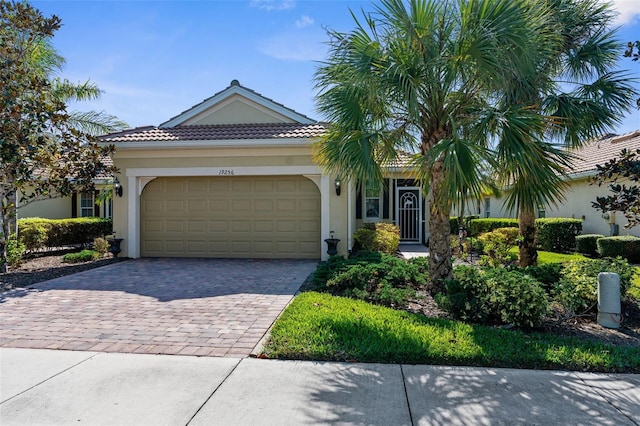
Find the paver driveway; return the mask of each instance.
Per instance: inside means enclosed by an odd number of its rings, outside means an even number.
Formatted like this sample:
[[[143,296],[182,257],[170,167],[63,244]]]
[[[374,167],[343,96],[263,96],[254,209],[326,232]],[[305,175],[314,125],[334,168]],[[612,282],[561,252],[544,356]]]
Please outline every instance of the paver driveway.
[[[211,356],[248,356],[317,264],[313,261],[285,260],[195,259],[138,259],[106,266],[34,285],[27,289],[15,289],[0,295],[0,347],[36,348]]]

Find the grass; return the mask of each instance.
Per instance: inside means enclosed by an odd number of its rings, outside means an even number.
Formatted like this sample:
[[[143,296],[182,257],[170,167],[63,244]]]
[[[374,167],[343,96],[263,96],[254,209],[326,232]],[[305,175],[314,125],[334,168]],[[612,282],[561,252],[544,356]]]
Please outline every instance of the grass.
[[[542,333],[528,333],[427,317],[369,304],[365,302],[308,291],[297,296],[274,325],[263,354],[270,358],[315,360],[476,366],[636,373],[640,373],[640,347],[616,347],[594,342],[586,342],[573,338],[553,336]]]
[[[578,253],[560,253],[544,251],[538,250],[538,265],[556,263],[566,263],[572,261],[588,260],[588,258]],[[518,248],[514,247],[509,252],[513,254],[518,255]]]

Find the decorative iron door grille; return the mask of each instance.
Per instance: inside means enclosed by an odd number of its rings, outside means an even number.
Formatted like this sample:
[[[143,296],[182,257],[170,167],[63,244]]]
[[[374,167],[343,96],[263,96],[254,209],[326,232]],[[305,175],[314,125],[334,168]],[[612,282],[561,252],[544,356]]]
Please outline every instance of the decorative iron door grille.
[[[398,225],[400,229],[400,237],[402,242],[420,242],[421,228],[421,194],[419,188],[398,188],[397,193],[397,211]]]

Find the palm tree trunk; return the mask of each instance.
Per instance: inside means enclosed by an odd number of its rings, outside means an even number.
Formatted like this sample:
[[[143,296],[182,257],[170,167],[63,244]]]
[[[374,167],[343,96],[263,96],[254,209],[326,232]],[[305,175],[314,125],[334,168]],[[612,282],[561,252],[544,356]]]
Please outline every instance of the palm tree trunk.
[[[519,247],[519,266],[524,267],[538,264],[537,263],[537,251],[535,243],[535,236],[536,232],[535,227],[535,213],[528,209],[520,207],[519,212],[519,229],[522,240]]]
[[[433,294],[443,292],[444,290],[444,280],[452,278],[452,269],[450,235],[450,209],[447,197],[445,193],[444,181],[445,175],[442,162],[438,160],[432,170],[432,174],[431,189],[429,197],[429,227],[430,231],[429,246],[429,270],[431,282],[431,290]]]

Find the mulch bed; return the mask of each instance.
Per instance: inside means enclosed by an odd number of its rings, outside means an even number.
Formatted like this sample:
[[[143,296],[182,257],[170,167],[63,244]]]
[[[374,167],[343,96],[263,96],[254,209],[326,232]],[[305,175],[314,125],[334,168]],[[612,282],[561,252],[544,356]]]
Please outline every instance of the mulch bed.
[[[13,288],[20,287],[25,287],[40,282],[72,274],[117,262],[121,260],[110,256],[98,260],[72,264],[62,262],[63,253],[57,253],[55,254],[47,254],[27,259],[17,268],[12,268],[7,274],[0,274],[0,289],[3,291]]]

